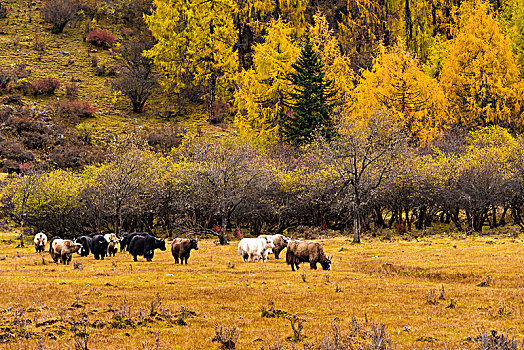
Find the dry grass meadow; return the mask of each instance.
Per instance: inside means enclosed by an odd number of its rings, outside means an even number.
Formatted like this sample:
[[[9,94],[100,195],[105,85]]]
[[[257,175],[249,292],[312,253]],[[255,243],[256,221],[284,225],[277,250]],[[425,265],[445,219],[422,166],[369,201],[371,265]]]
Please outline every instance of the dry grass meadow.
[[[337,324],[343,335],[351,335],[353,316],[358,321],[360,329],[356,342],[369,343],[366,333],[372,322],[384,324],[394,347],[398,349],[476,349],[481,330],[506,332],[520,341],[524,335],[524,239],[504,237],[460,237],[437,236],[416,240],[395,238],[391,241],[366,240],[360,245],[354,245],[345,237],[319,240],[334,260],[332,271],[311,270],[306,266],[293,273],[283,260],[270,259],[267,263],[243,263],[236,252],[236,241],[228,246],[218,246],[211,240],[201,240],[199,252],[194,250],[187,266],[175,265],[169,251],[157,252],[153,262],[133,261],[125,252],[101,262],[75,255],[72,262],[81,263],[81,269],[51,263],[48,254],[36,254],[32,246],[15,250],[15,234],[3,232],[0,247],[0,349],[76,349],[71,323],[87,318],[88,349],[216,349],[220,346],[211,340],[215,334],[215,325],[238,327],[237,349],[259,349],[262,345],[289,344],[293,334],[289,320],[284,317],[264,318],[261,311],[273,302],[275,308],[296,315],[304,321],[303,340],[319,342],[331,334],[333,324]],[[187,325],[178,325],[181,305],[192,315],[184,319]],[[453,299],[455,307],[449,307]]]

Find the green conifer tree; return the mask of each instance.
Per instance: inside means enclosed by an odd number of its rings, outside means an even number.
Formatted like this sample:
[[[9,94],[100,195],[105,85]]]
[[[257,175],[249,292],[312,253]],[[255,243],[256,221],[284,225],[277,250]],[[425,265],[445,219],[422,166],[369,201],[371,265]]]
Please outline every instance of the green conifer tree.
[[[310,142],[314,133],[317,132],[322,136],[329,140],[334,137],[335,132],[332,119],[331,118],[333,105],[332,100],[335,94],[333,87],[333,82],[325,78],[324,68],[319,56],[313,49],[309,36],[307,36],[299,57],[296,63],[292,65],[294,72],[290,72],[288,76],[288,81],[292,87],[292,92],[289,93],[287,105],[291,110],[291,115],[283,114],[281,119],[282,125],[282,133],[285,140],[291,143],[298,145]]]

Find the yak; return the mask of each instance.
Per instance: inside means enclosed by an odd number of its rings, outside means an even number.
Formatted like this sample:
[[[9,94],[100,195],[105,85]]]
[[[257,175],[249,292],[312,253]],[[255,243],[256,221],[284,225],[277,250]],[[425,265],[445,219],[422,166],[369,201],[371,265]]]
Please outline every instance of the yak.
[[[286,254],[286,263],[292,267],[292,271],[298,270],[299,268],[299,264],[303,262],[310,262],[310,269],[317,269],[317,263],[321,264],[323,270],[331,270],[331,258],[328,258],[325,254],[322,246],[320,243],[311,241],[303,241],[296,240],[289,242]]]
[[[91,249],[95,259],[98,260],[100,259],[103,261],[107,253],[107,250],[109,243],[105,238],[103,235],[94,235],[92,239]]]
[[[37,233],[34,238],[35,249],[37,253],[40,252],[44,252],[46,243],[47,243],[47,237],[44,233],[40,232],[41,233]]]
[[[69,240],[56,239],[52,241],[52,246],[51,248],[53,252],[52,258],[58,265],[58,260],[60,257],[60,262],[64,264],[69,264],[72,258],[72,254],[76,252],[81,249],[82,245],[78,243],[74,243],[73,241]]]
[[[134,261],[137,261],[137,256],[139,255],[143,256],[149,262],[153,260],[154,254],[154,250],[157,249],[164,251],[166,251],[165,240],[156,238],[152,236],[148,235],[147,236],[135,235],[129,243],[128,249],[129,253],[133,256]]]
[[[255,238],[244,238],[239,242],[238,247],[238,254],[242,257],[243,261],[259,261],[266,262],[268,254],[272,252],[274,245],[271,239],[264,237],[260,238],[259,237]]]
[[[190,253],[191,249],[198,250],[199,248],[197,239],[191,238],[193,239],[181,238],[175,238],[172,243],[171,250],[173,256],[176,264],[178,264],[180,259],[181,264],[185,263],[187,265],[188,258],[190,257]]]
[[[91,248],[92,240],[90,237],[86,236],[82,236],[75,239],[74,240],[75,243],[78,243],[82,245],[82,248],[77,253],[81,255],[79,256],[85,257],[89,255],[91,251]]]

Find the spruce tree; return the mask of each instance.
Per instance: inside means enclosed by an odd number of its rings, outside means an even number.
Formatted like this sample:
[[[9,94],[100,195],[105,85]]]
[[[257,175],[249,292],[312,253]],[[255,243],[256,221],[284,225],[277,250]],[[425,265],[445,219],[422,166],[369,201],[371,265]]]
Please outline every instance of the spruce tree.
[[[295,71],[288,74],[288,81],[292,88],[292,92],[289,93],[287,105],[291,110],[291,115],[282,115],[281,120],[281,131],[285,140],[291,143],[298,145],[310,142],[314,133],[317,132],[322,136],[329,140],[333,137],[335,133],[331,117],[333,104],[332,100],[334,96],[333,82],[325,78],[324,68],[319,56],[313,49],[308,35],[305,42],[298,59],[292,66]]]

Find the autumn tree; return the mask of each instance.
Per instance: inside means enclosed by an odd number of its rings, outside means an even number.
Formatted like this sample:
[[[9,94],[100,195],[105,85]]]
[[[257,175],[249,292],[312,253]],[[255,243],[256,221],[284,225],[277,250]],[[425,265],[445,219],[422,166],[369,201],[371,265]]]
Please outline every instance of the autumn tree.
[[[401,42],[400,42],[388,50],[382,47],[380,52],[375,59],[372,70],[363,72],[360,82],[355,89],[354,94],[356,101],[348,113],[351,118],[366,120],[373,111],[387,108],[393,115],[393,120],[406,130],[412,144],[429,141],[454,121],[447,109],[447,102],[443,92],[436,81],[425,74],[419,66],[417,61]]]
[[[333,125],[332,116],[333,98],[335,94],[333,90],[333,82],[325,78],[324,66],[320,59],[319,55],[313,49],[309,36],[306,36],[305,43],[297,60],[292,66],[292,70],[288,75],[288,81],[291,85],[288,105],[291,111],[282,118],[282,133],[285,139],[290,142],[298,145],[310,142],[314,133],[317,132],[324,138],[331,139],[335,134]]]
[[[515,56],[519,66],[521,74],[524,73],[524,0],[510,0],[505,2],[505,7],[503,12],[500,17],[503,24],[506,30],[507,36],[511,39],[514,56]]]
[[[79,6],[76,0],[46,0],[42,5],[40,10],[42,19],[47,22],[53,24],[52,32],[57,34],[62,33],[66,25],[76,18],[77,14],[79,10]]]
[[[521,89],[519,85],[519,71],[512,53],[510,43],[507,37],[501,32],[499,24],[490,12],[487,4],[480,2],[476,2],[471,14],[466,11],[461,11],[464,24],[459,30],[457,37],[450,42],[448,57],[444,60],[441,78],[441,84],[452,104],[455,112],[461,125],[471,128],[481,126],[498,125],[509,128],[514,131],[522,130],[522,120],[520,113]]]
[[[92,194],[102,200],[106,206],[98,208],[104,211],[103,215],[111,218],[114,232],[119,235],[126,215],[128,215],[140,207],[141,198],[144,194],[150,179],[150,165],[152,156],[147,149],[148,148],[132,137],[128,137],[114,145],[108,163],[99,168],[94,169],[92,186],[94,186]]]
[[[383,180],[393,172],[393,163],[398,157],[404,145],[404,135],[392,122],[393,115],[386,110],[375,111],[370,121],[346,121],[339,127],[338,132],[340,136],[330,143],[322,142],[320,145],[325,162],[332,165],[335,173],[335,180],[339,187],[339,195],[346,196],[351,202],[352,209],[354,242],[360,243],[364,209],[369,206],[375,190],[381,185]]]
[[[285,107],[284,102],[288,88],[286,75],[291,70],[291,66],[296,60],[300,51],[299,47],[295,44],[295,37],[293,29],[285,22],[281,20],[275,20],[270,23],[264,42],[254,47],[253,62],[253,68],[240,72],[237,77],[237,88],[235,92],[235,104],[239,110],[235,119],[235,125],[243,136],[257,145],[267,146],[279,141],[280,132],[279,128],[281,123],[280,118]]]
[[[153,63],[151,59],[143,56],[143,52],[151,48],[153,43],[141,41],[131,41],[124,44],[114,51],[117,57],[123,61],[123,70],[117,80],[112,83],[112,89],[119,91],[130,99],[133,107],[133,112],[140,113],[144,111],[145,104],[154,91],[157,86],[157,77],[153,70]]]
[[[189,162],[185,172],[185,178],[190,189],[188,193],[190,202],[195,211],[202,213],[206,212],[219,220],[220,231],[218,235],[220,244],[228,244],[226,234],[229,220],[240,204],[249,198],[256,199],[250,195],[257,187],[257,183],[262,172],[258,164],[257,153],[247,144],[230,139],[216,142],[195,141],[188,143],[182,151]]]
[[[150,16],[146,16],[146,21],[157,42],[153,48],[147,52],[146,56],[152,58],[155,65],[162,73],[165,79],[163,83],[165,89],[177,91],[192,85],[197,85],[201,87],[208,111],[209,121],[213,121],[213,108],[216,98],[226,96],[234,74],[238,68],[238,56],[234,51],[234,45],[237,39],[237,35],[234,25],[234,14],[237,6],[233,0],[216,0],[203,2],[195,0],[185,1],[177,1],[155,0],[153,4],[153,12]]]
[[[31,204],[37,195],[39,191],[41,172],[32,170],[26,174],[22,174],[18,179],[10,183],[2,192],[2,201],[5,203],[9,203],[13,211],[14,217],[20,221],[20,247],[24,247],[24,225],[27,221],[28,212],[32,209]]]

